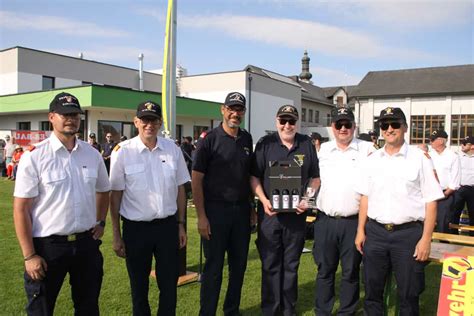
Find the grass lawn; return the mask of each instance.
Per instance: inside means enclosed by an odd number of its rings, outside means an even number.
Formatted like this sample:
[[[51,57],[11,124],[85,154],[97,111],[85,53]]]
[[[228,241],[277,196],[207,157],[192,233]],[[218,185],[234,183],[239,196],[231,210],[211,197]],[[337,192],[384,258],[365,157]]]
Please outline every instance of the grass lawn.
[[[23,259],[14,233],[12,210],[12,202],[13,182],[0,178],[0,300],[1,304],[0,315],[24,315],[24,307],[26,299],[23,287]],[[104,278],[102,286],[100,301],[100,307],[102,315],[131,315],[131,300],[128,276],[123,260],[115,256],[111,246],[111,229],[109,220],[103,240],[101,249],[104,256]],[[252,235],[247,269],[242,296],[241,309],[243,315],[260,315],[260,262],[254,241],[256,236]],[[316,270],[311,253],[302,254],[299,272],[299,286],[298,315],[313,315],[313,301]],[[426,269],[426,289],[421,298],[421,315],[436,315],[441,269],[440,265],[430,264]],[[178,300],[177,315],[197,315],[199,308],[199,292],[200,286],[197,282],[178,287]],[[187,262],[188,270],[197,272],[199,264],[199,241],[196,226],[196,219],[194,209],[188,209],[188,235]],[[69,282],[65,281],[56,305],[56,315],[73,315],[73,309],[70,297]],[[151,278],[150,287],[150,301],[152,309],[152,314],[156,314],[158,295],[156,283]],[[225,271],[218,314],[222,314],[223,298],[227,284],[227,271]],[[312,248],[312,241],[307,241],[306,248]],[[394,315],[394,309],[391,308],[389,315]],[[362,315],[361,303],[358,314]],[[360,294],[363,298],[363,289]]]

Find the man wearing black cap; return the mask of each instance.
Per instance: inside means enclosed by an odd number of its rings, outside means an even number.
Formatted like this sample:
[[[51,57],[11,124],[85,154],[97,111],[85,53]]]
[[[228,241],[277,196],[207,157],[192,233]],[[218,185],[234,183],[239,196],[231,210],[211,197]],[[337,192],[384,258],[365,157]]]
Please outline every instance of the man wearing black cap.
[[[459,221],[459,216],[457,220],[454,217],[454,193],[460,187],[461,172],[459,156],[453,151],[447,148],[446,143],[447,143],[448,135],[444,130],[434,130],[430,136],[431,146],[429,154],[432,158],[435,169],[445,197],[438,202],[437,222],[436,231],[446,233],[451,232],[456,234],[458,230],[449,230],[449,222],[454,223]]]
[[[380,149],[380,147],[378,143],[378,135],[376,131],[370,130],[368,133],[373,144],[373,146],[376,150]]]
[[[90,133],[88,139],[88,143],[93,147],[99,152],[102,152],[102,148],[100,144],[97,142],[96,138],[96,134],[94,133]]]
[[[315,311],[317,315],[331,315],[335,300],[335,275],[340,261],[342,268],[342,273],[339,299],[340,303],[338,314],[349,315],[355,315],[359,300],[359,270],[361,257],[354,245],[354,241],[357,230],[360,194],[354,191],[354,187],[358,178],[359,169],[362,163],[375,149],[370,142],[358,140],[353,136],[356,126],[353,113],[350,108],[341,107],[331,111],[332,121],[331,127],[335,140],[323,144],[318,154],[321,179],[321,186],[317,201],[318,214],[314,226],[314,239],[313,256],[318,268],[315,297]]]
[[[364,311],[365,315],[384,315],[383,300],[385,282],[392,270],[396,280],[400,315],[419,315],[419,297],[424,289],[424,268],[430,253],[431,239],[436,219],[436,200],[442,198],[443,194],[434,172],[430,157],[417,148],[410,146],[405,142],[404,137],[408,129],[405,116],[401,109],[389,107],[381,111],[379,121],[385,144],[383,148],[373,153],[364,161],[355,191],[361,194],[358,228],[355,244],[363,258],[365,294]]]
[[[149,280],[153,256],[156,262],[156,278],[160,292],[158,315],[175,315],[177,296],[178,266],[178,250],[186,245],[185,220],[185,206],[186,200],[184,184],[189,181],[189,174],[181,151],[172,140],[157,136],[162,124],[162,114],[160,105],[152,101],[139,103],[134,123],[139,135],[117,145],[112,153],[110,176],[112,192],[110,209],[113,228],[113,248],[117,256],[125,258],[130,281],[133,307],[133,315],[150,315],[150,308],[148,300]],[[123,222],[122,233],[120,229],[120,217]]]
[[[261,309],[263,315],[275,315],[279,313],[286,315],[295,315],[298,290],[297,276],[300,257],[303,249],[306,229],[305,203],[297,205],[293,212],[279,213],[273,208],[271,200],[270,181],[268,175],[270,162],[281,161],[291,161],[301,166],[301,186],[298,191],[300,195],[306,185],[315,192],[319,187],[319,171],[317,154],[309,136],[297,133],[298,110],[292,105],[284,105],[277,111],[276,122],[277,132],[263,137],[258,141],[252,162],[251,177],[251,184],[255,195],[259,198],[258,209],[258,234],[256,243],[262,263]]]
[[[461,142],[461,151],[460,155],[461,173],[460,188],[455,193],[454,214],[453,223],[458,224],[461,212],[467,203],[467,208],[469,215],[469,225],[474,226],[474,136],[466,136]],[[474,236],[474,232],[470,232],[471,236]]]
[[[192,190],[198,218],[198,230],[202,240],[206,259],[201,281],[200,304],[200,315],[215,315],[219,298],[225,254],[227,252],[229,271],[229,280],[223,308],[224,315],[239,315],[241,292],[246,267],[252,221],[255,222],[255,212],[251,205],[252,199],[249,181],[250,173],[250,162],[253,146],[251,135],[239,127],[246,110],[246,99],[240,92],[230,92],[221,108],[223,119],[222,124],[210,131],[198,144],[195,153],[192,169]]]
[[[104,230],[110,186],[103,160],[98,152],[84,142],[76,139],[75,135],[79,128],[81,110],[78,99],[70,94],[64,92],[55,96],[51,103],[48,118],[53,127],[52,135],[32,148],[23,155],[18,168],[14,196],[14,219],[16,232],[24,258],[25,268],[24,280],[28,301],[26,310],[29,315],[53,315],[56,298],[60,291],[65,276],[69,272],[69,281],[76,315],[99,315],[98,302],[103,273],[103,259],[99,248]]]

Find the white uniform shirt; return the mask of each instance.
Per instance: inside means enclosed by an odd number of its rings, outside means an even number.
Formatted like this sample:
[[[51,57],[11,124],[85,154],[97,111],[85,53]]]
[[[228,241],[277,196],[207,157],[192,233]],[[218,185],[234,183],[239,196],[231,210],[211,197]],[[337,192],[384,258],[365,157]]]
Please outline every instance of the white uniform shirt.
[[[129,220],[138,221],[149,221],[159,218],[164,218],[176,214],[177,207],[178,186],[188,182],[190,178],[181,150],[173,141],[158,137],[157,145],[151,152],[144,144],[138,136],[119,144],[120,148],[113,151],[111,157],[111,164],[110,177],[112,190],[123,192],[120,208],[120,214]]]
[[[446,148],[439,155],[436,150],[432,149],[430,150],[429,154],[432,158],[434,166],[438,176],[442,189],[445,190],[449,188],[453,190],[457,190],[460,186],[461,174],[460,160],[458,155],[450,149]]]
[[[474,186],[474,153],[473,155],[469,155],[463,152],[460,153],[461,173],[461,179],[460,184],[463,185]]]
[[[317,198],[317,207],[326,214],[332,216],[349,216],[357,214],[359,209],[360,194],[354,191],[355,183],[358,179],[359,170],[361,161],[367,158],[368,155],[376,150],[371,142],[362,141],[354,138],[346,149],[342,150],[336,145],[336,141],[332,141],[322,144],[318,154],[319,162],[321,185],[319,194]]]
[[[106,192],[110,190],[110,185],[104,163],[100,154],[88,144],[76,139],[76,144],[72,151],[68,151],[53,132],[50,137],[36,145],[33,151],[28,151],[23,154],[19,164],[15,186],[14,196],[20,198],[34,198],[31,212],[33,237],[46,237],[52,235],[67,235],[86,231],[94,227],[97,221],[96,212],[96,192]]]
[[[444,198],[444,195],[434,173],[432,161],[419,149],[410,147],[405,142],[399,152],[391,156],[385,152],[385,147],[370,155],[363,163],[360,178],[356,186],[356,191],[368,197],[368,217],[382,224],[401,224],[414,221],[423,221],[425,217],[425,203]]]

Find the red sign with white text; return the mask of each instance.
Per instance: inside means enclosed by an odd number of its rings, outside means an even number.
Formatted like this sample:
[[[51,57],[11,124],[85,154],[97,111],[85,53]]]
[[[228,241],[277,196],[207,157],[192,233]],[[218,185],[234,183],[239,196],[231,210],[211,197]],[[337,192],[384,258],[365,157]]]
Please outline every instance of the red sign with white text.
[[[18,130],[16,131],[12,131],[12,138],[14,139],[14,143],[23,146],[21,147],[25,147],[29,145],[38,143],[50,136],[51,131],[26,131]]]

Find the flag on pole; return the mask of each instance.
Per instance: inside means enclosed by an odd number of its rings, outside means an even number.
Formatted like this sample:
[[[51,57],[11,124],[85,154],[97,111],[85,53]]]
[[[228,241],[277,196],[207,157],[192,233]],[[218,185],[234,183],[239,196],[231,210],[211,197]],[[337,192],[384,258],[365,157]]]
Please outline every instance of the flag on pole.
[[[163,119],[163,125],[164,129],[163,132],[166,137],[175,137],[176,107],[176,49],[177,9],[177,0],[168,0],[168,5],[164,48],[163,63],[162,86],[162,97]]]

